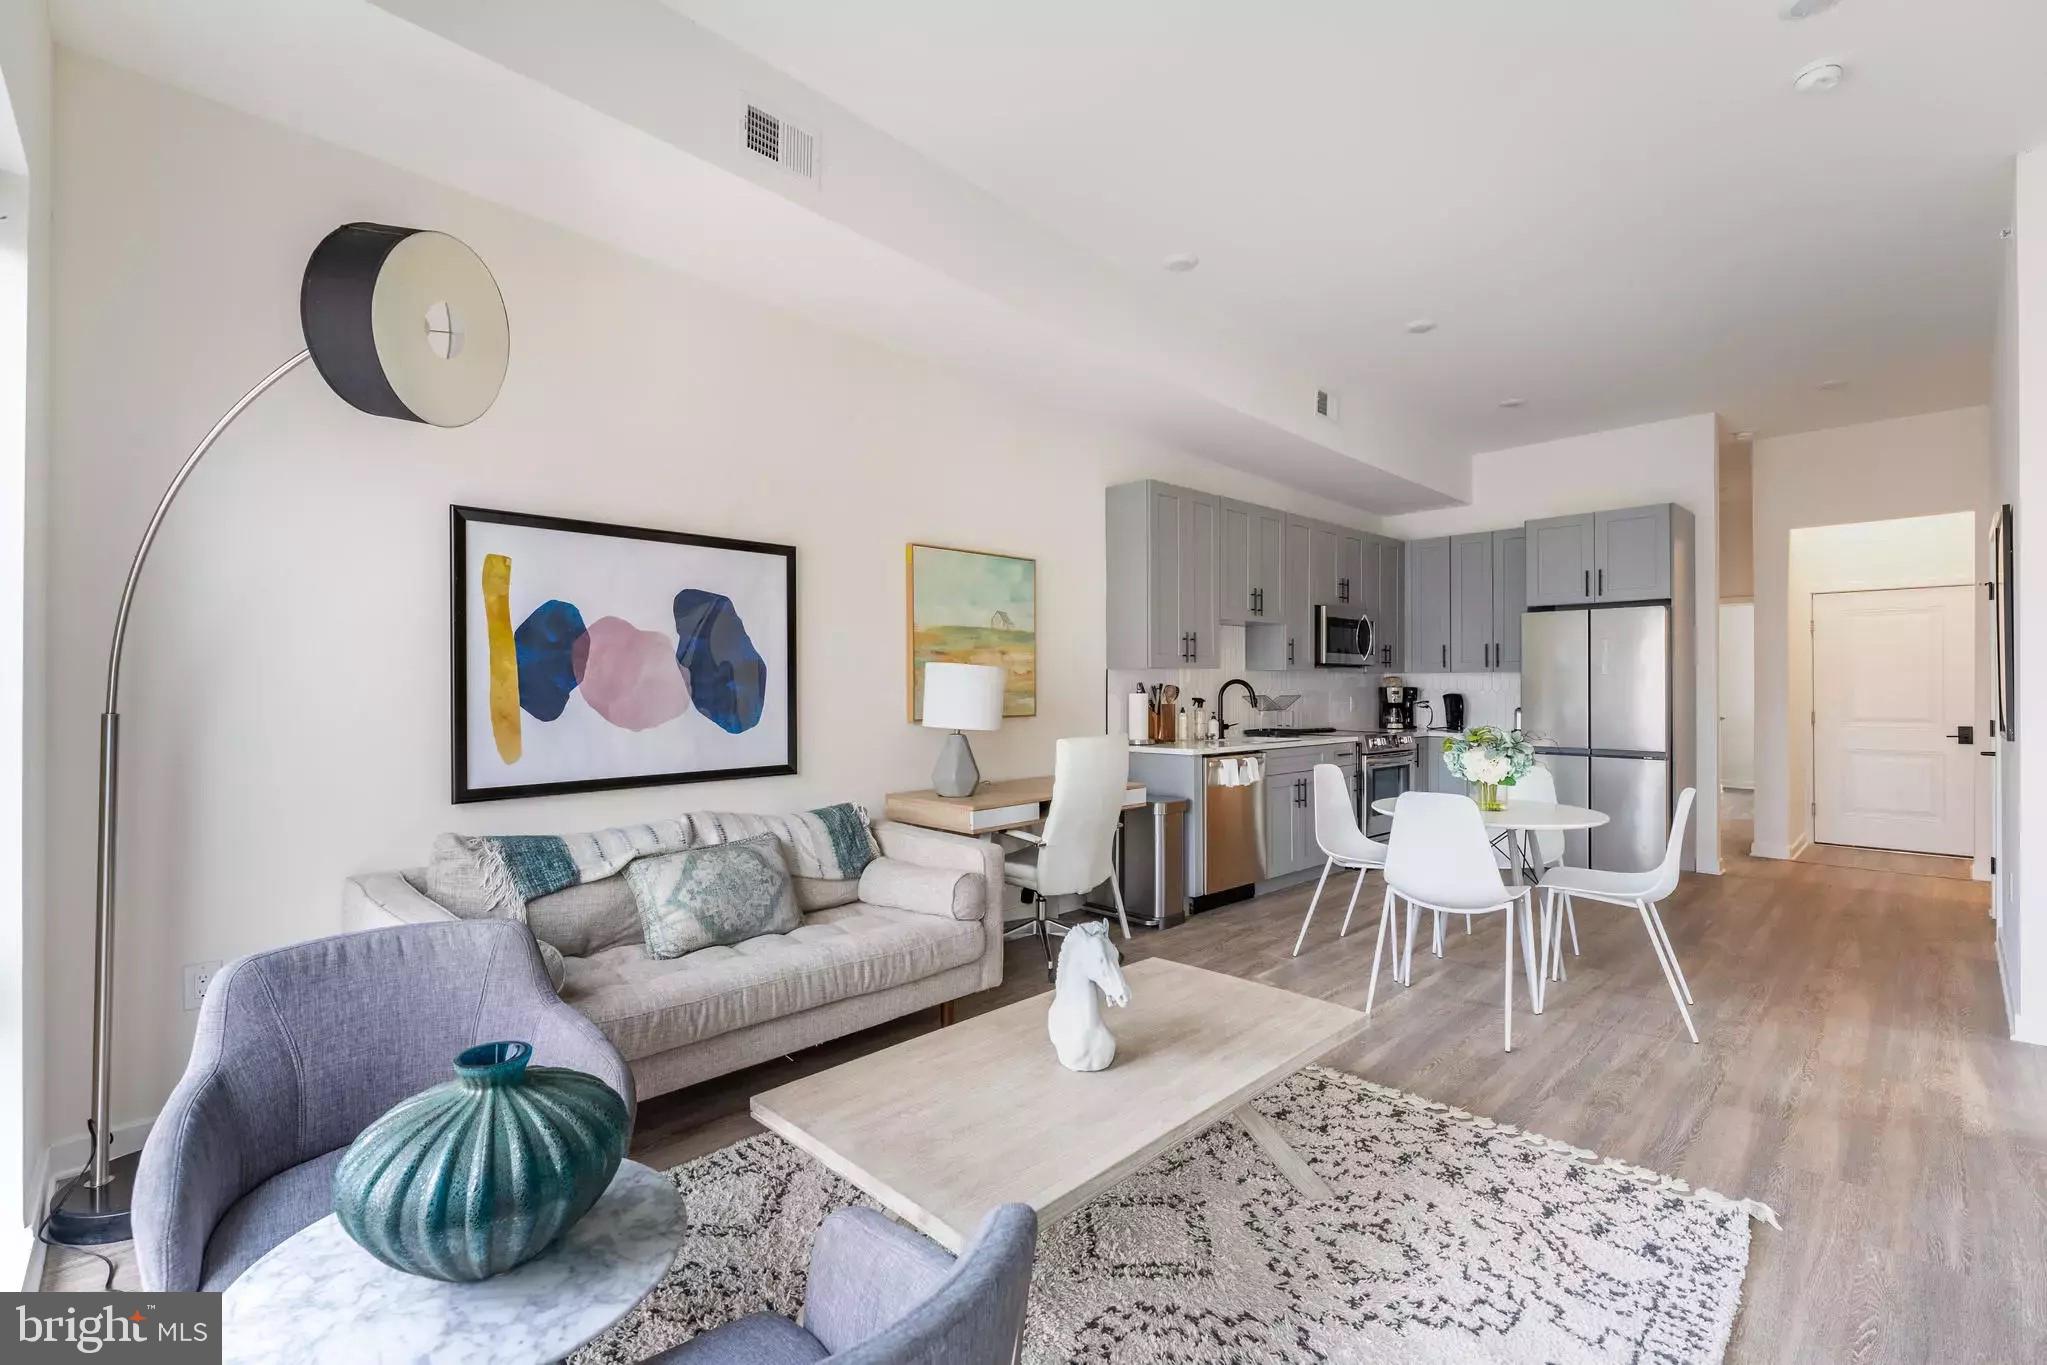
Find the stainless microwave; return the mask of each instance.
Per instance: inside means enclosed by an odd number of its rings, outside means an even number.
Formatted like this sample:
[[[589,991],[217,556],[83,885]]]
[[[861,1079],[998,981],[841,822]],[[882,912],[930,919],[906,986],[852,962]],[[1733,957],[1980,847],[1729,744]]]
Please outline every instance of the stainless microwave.
[[[1375,657],[1373,624],[1367,615],[1337,615],[1324,605],[1316,605],[1313,610],[1314,636],[1314,664],[1319,667],[1365,668],[1373,666]]]

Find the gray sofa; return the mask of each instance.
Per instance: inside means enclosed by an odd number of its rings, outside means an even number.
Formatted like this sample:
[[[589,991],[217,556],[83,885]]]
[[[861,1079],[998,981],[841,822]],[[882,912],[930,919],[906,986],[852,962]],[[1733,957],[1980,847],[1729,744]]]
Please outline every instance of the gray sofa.
[[[684,1087],[999,985],[1002,977],[1002,862],[999,847],[968,838],[887,822],[873,826],[881,854],[860,879],[860,899],[806,913],[797,930],[662,960],[647,955],[625,880],[619,876],[533,900],[527,912],[536,937],[560,950],[564,962],[559,997],[593,1021],[627,1061],[641,1099]],[[454,914],[425,895],[422,870],[352,876],[344,889],[344,924],[354,930],[454,919]]]

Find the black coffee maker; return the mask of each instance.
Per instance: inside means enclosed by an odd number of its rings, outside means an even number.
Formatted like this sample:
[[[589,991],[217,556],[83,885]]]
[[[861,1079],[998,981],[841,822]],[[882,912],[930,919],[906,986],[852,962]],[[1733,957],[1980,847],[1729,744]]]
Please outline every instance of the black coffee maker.
[[[1381,730],[1391,733],[1409,732],[1415,728],[1415,704],[1420,694],[1420,688],[1404,685],[1399,677],[1390,675],[1384,679],[1380,688],[1379,721]]]

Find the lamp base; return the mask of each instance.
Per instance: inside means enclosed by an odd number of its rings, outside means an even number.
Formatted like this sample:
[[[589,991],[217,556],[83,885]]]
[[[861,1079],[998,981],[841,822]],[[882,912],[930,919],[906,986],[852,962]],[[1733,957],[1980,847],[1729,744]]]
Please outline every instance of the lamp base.
[[[85,1247],[132,1240],[130,1213],[135,1176],[140,1158],[139,1152],[119,1157],[110,1163],[111,1181],[94,1189],[81,1182],[72,1188],[63,1201],[51,1211],[45,1235],[49,1242],[67,1246]]]
[[[933,787],[938,795],[946,797],[964,797],[973,795],[980,781],[980,774],[967,740],[961,732],[953,731],[945,741],[933,773]]]

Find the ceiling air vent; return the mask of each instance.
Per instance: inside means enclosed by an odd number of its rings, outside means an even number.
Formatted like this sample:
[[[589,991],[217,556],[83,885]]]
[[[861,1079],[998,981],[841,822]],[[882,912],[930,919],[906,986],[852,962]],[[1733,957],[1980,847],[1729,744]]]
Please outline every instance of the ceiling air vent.
[[[1332,421],[1338,420],[1338,404],[1336,396],[1328,390],[1317,389],[1315,393],[1315,412],[1319,416]]]
[[[748,102],[745,108],[743,130],[744,144],[748,150],[794,174],[813,181],[817,180],[817,141],[815,136]]]

